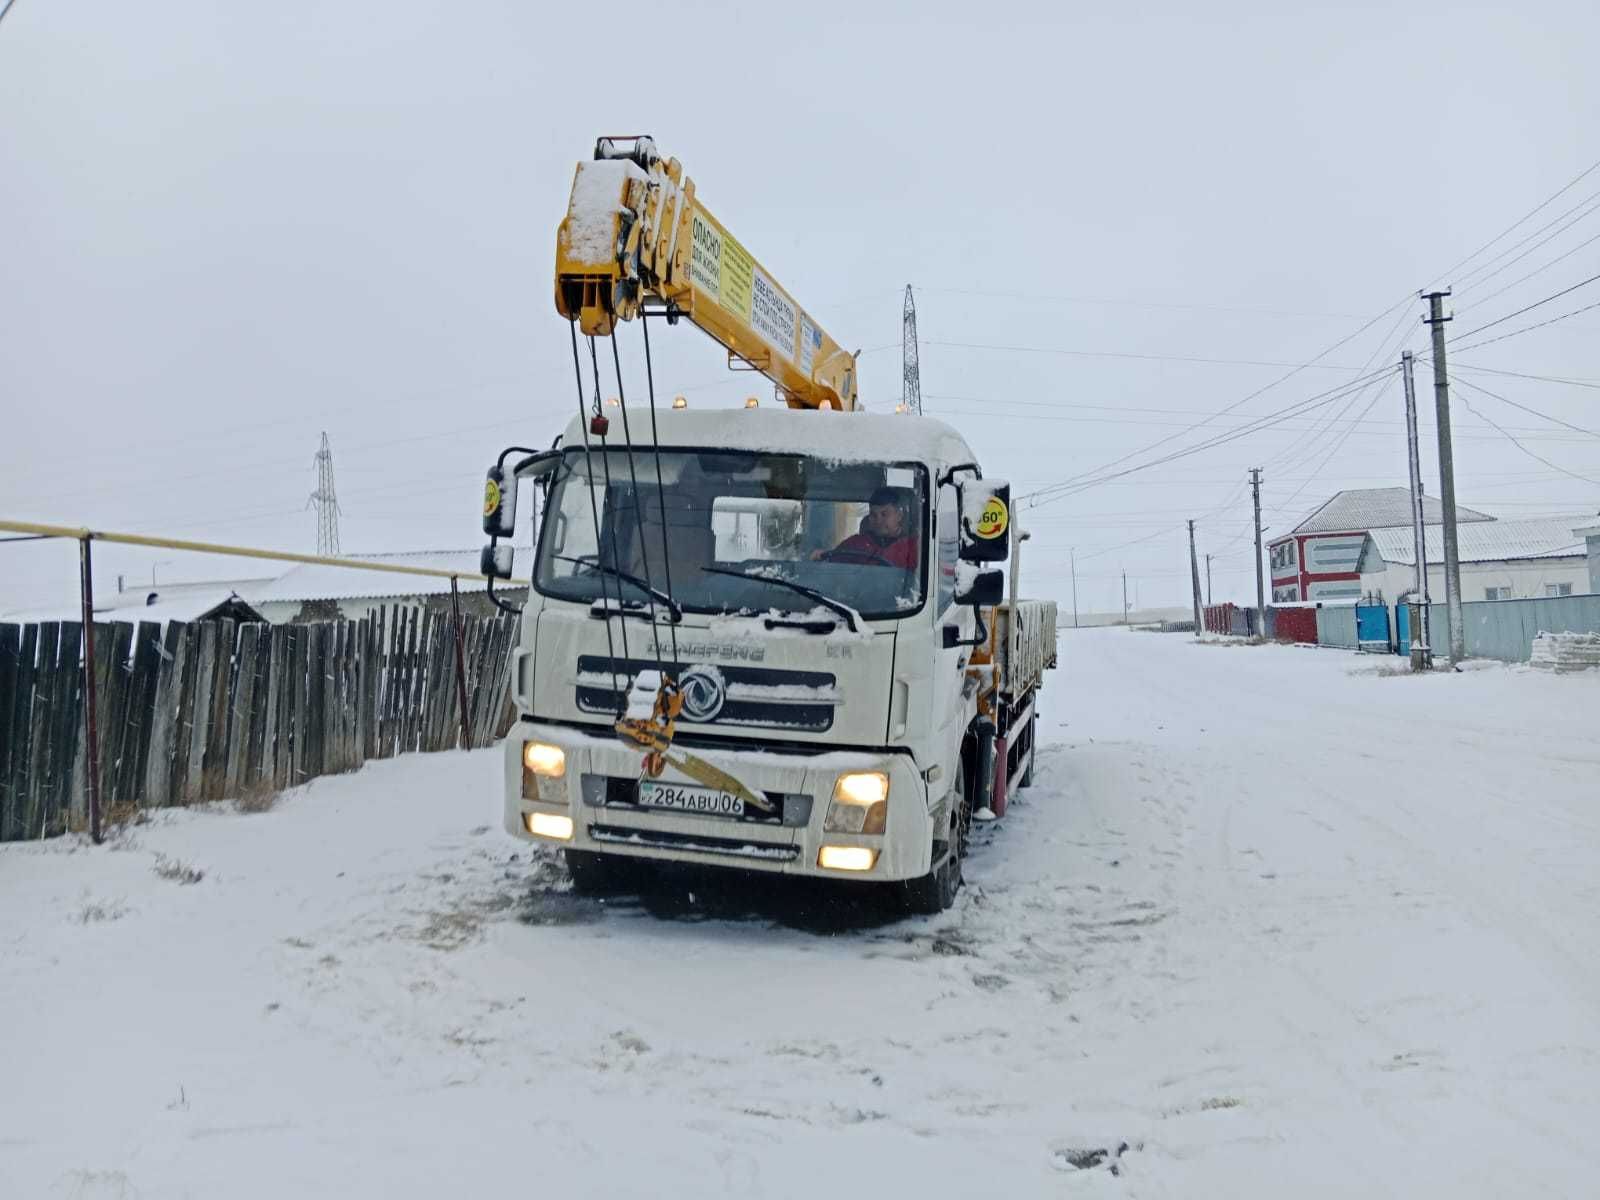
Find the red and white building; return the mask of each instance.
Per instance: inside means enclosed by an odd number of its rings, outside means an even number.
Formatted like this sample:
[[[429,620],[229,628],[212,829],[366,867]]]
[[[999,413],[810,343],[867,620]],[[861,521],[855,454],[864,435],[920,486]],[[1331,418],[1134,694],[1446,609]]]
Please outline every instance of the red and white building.
[[[1293,531],[1268,543],[1272,604],[1331,601],[1355,602],[1363,597],[1362,558],[1370,534],[1375,530],[1412,527],[1410,492],[1404,487],[1351,490],[1340,491],[1305,518]],[[1441,520],[1439,500],[1424,496],[1424,523],[1436,526]],[[1472,509],[1457,507],[1458,523],[1487,522],[1495,519]]]

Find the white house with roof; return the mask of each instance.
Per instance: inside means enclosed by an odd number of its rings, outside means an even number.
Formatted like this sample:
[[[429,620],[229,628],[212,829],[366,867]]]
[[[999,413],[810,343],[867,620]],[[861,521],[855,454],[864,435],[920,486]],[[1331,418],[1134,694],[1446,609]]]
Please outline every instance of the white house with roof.
[[[1594,517],[1574,517],[1464,523],[1457,526],[1463,600],[1522,599],[1586,594],[1592,590],[1585,537],[1578,531]],[[1415,541],[1412,527],[1370,530],[1359,565],[1362,594],[1376,595],[1391,603],[1415,590]],[[1442,525],[1425,526],[1425,550],[1429,596],[1434,600],[1445,599]]]
[[[1413,520],[1409,488],[1344,489],[1316,508],[1290,532],[1268,542],[1271,601],[1276,604],[1324,601],[1354,602],[1363,596],[1362,558],[1370,532],[1403,527],[1409,534]],[[1494,517],[1458,506],[1458,525],[1464,528],[1468,523],[1492,522]],[[1441,519],[1439,500],[1424,496],[1424,521],[1436,525]]]
[[[1407,487],[1343,490],[1327,500],[1289,532],[1268,543],[1273,603],[1348,602],[1372,596],[1392,603],[1414,589],[1415,557],[1410,493]],[[1457,506],[1458,541],[1464,600],[1506,599],[1585,594],[1594,589],[1586,551],[1585,529],[1595,525],[1594,515],[1503,521],[1473,509]],[[1432,600],[1444,598],[1441,505],[1435,497],[1423,496],[1429,590]]]

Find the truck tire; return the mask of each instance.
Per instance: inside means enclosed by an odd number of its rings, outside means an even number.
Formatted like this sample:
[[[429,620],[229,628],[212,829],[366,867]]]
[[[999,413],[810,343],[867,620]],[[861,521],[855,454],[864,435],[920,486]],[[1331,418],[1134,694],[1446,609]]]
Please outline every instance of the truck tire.
[[[965,841],[970,822],[965,770],[956,771],[956,787],[953,794],[946,839],[934,841],[936,862],[928,874],[902,883],[904,905],[910,913],[922,915],[936,915],[950,908],[963,882],[962,860],[965,855]]]
[[[574,892],[586,896],[601,896],[636,890],[639,882],[639,870],[637,865],[625,857],[568,849],[562,851]]]

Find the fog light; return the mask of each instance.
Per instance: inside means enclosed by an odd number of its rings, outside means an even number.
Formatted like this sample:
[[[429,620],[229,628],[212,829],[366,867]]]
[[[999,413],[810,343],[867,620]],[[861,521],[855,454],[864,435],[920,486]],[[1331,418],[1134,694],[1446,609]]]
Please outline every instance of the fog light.
[[[825,845],[820,850],[818,858],[819,867],[826,869],[857,872],[871,870],[875,863],[878,850],[866,847]]]
[[[536,775],[551,777],[561,777],[565,770],[565,753],[560,747],[540,742],[528,742],[525,746],[523,756],[525,766]]]
[[[571,817],[564,815],[537,813],[525,813],[523,818],[525,827],[530,834],[542,837],[565,841],[572,839],[573,823]]]
[[[881,834],[885,831],[889,782],[885,772],[853,772],[838,777],[824,824],[825,831],[850,833]]]

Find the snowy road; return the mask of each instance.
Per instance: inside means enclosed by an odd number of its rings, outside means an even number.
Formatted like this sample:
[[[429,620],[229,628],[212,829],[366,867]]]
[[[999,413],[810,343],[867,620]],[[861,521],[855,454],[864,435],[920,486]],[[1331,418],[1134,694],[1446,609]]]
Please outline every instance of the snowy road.
[[[978,839],[959,906],[944,918],[904,920],[818,894],[689,882],[641,902],[600,905],[567,895],[558,866],[497,831],[494,754],[415,756],[305,787],[267,814],[167,813],[103,851],[67,842],[0,847],[0,1196],[92,1197],[655,1195],[1595,1196],[1600,1155],[1600,676],[1554,678],[1506,668],[1419,679],[1376,674],[1392,664],[1328,651],[1200,646],[1183,637],[1067,630],[1048,700],[1038,785]]]

